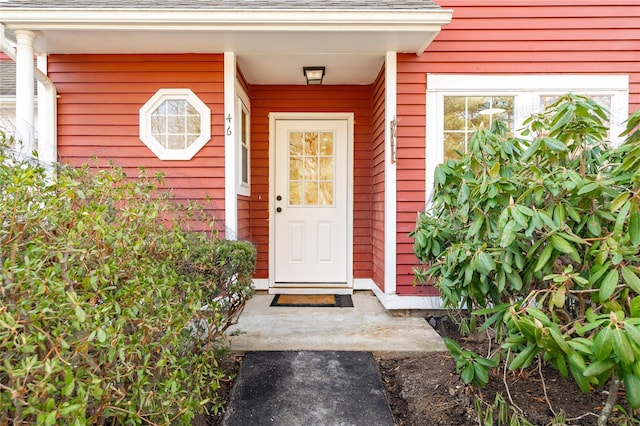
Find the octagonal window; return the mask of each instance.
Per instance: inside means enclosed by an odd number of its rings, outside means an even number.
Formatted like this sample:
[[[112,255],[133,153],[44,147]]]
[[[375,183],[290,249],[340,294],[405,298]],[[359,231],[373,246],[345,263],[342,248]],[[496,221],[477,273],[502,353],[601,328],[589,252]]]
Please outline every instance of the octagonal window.
[[[210,140],[210,110],[190,89],[161,89],[149,99],[140,110],[140,138],[157,157],[162,160],[189,160]]]

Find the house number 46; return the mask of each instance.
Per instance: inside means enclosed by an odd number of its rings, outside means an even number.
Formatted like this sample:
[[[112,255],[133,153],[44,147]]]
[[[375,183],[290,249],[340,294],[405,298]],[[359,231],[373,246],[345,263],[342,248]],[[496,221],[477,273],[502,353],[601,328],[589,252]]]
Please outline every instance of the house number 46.
[[[226,130],[226,134],[229,136],[231,136],[233,132],[232,131],[232,127],[231,125],[232,121],[232,117],[230,113],[226,118],[226,122],[227,120],[229,124]]]

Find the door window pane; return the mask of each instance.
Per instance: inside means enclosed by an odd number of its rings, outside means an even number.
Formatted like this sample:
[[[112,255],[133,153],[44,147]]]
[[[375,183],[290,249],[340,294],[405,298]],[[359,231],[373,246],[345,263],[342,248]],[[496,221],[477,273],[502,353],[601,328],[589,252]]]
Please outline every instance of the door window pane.
[[[334,199],[335,139],[333,132],[289,132],[289,139],[289,206],[333,206]]]

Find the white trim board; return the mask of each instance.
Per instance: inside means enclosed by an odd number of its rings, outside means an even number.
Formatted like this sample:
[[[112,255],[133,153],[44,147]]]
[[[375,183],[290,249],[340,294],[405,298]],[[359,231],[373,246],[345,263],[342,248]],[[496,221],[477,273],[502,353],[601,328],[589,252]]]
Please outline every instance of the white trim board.
[[[224,52],[224,115],[225,131],[224,135],[225,169],[225,238],[231,240],[236,240],[238,231],[237,216],[236,173],[237,162],[236,157],[235,126],[234,118],[235,114],[236,84],[236,57],[234,52]],[[230,122],[226,121],[229,116]],[[227,128],[231,129],[228,133]]]
[[[429,310],[444,309],[442,305],[442,299],[438,296],[400,296],[396,294],[388,294],[380,290],[378,286],[374,284],[372,287],[373,291],[387,311],[401,310]]]
[[[390,294],[396,294],[397,250],[397,201],[396,163],[392,162],[391,141],[391,121],[397,119],[397,52],[387,52],[385,63],[385,134],[384,193],[384,265],[385,293]]]

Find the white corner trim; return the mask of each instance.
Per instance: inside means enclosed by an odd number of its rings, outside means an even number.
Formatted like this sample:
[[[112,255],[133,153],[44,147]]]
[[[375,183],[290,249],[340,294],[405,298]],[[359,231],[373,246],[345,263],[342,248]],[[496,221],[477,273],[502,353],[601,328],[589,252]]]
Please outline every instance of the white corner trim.
[[[224,52],[224,115],[225,169],[225,238],[231,240],[236,240],[238,232],[237,213],[236,176],[237,167],[236,154],[235,127],[236,69],[236,56],[234,52]]]
[[[387,52],[385,63],[385,151],[384,184],[385,188],[384,195],[384,273],[385,293],[394,295],[396,291],[397,249],[396,223],[397,217],[397,201],[396,163],[392,163],[391,142],[391,121],[397,118],[397,52]]]
[[[354,278],[353,283],[353,290],[370,290],[375,286],[376,286],[372,279],[368,278]]]
[[[267,279],[253,279],[253,286],[254,290],[268,290],[269,288],[269,280]]]
[[[399,310],[424,310],[445,309],[442,305],[442,299],[438,296],[400,296],[396,294],[390,294],[382,292],[375,284],[372,288],[374,293],[378,298],[387,311]]]

